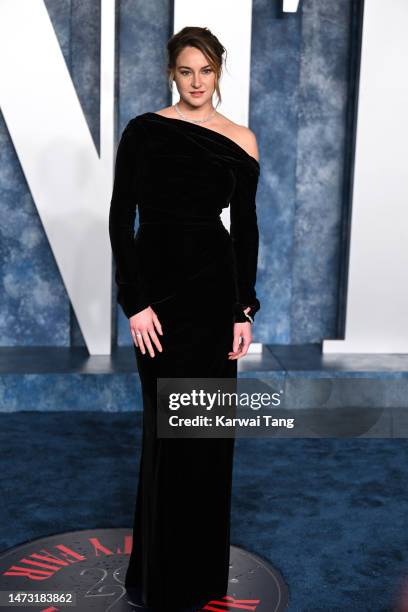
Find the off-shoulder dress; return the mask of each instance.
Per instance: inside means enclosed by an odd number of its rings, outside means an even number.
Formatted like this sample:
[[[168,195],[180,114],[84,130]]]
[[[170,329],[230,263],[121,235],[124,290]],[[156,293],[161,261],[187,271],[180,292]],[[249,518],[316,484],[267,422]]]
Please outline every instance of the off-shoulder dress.
[[[157,314],[163,329],[161,354],[154,346],[155,358],[134,346],[143,399],[143,426],[141,459],[133,525],[133,546],[126,575],[125,586],[139,590],[144,604],[166,611],[228,594],[231,494],[234,438],[209,438],[171,439],[156,437],[156,386],[158,378],[237,378],[237,361],[228,359],[228,352],[232,350],[234,322],[249,321],[243,310],[249,306],[252,321],[261,305],[255,291],[259,237],[256,208],[256,195],[260,169],[259,162],[229,137],[201,125],[151,112],[131,118],[122,133],[116,154],[115,175],[109,215],[109,233],[114,257],[117,300],[128,319],[150,305]],[[219,215],[229,205],[230,209],[230,229],[226,229]],[[139,224],[136,234],[134,225],[137,211]]]

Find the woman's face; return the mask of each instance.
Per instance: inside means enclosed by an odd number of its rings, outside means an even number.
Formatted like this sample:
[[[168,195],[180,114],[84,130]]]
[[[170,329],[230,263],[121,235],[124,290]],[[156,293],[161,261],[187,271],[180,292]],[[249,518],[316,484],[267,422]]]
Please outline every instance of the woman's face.
[[[208,105],[209,102],[212,107],[212,97],[215,90],[215,74],[204,54],[197,48],[188,46],[183,49],[177,57],[174,78],[180,97],[184,103],[195,108]]]

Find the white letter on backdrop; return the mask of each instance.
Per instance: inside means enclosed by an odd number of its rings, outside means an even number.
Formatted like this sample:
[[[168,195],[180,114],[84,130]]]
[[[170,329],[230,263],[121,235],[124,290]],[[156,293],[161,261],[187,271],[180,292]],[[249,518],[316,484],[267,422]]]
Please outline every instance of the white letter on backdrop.
[[[101,0],[101,68],[100,157],[96,150],[76,92],[43,0],[0,0],[0,76],[1,82],[0,105],[16,151],[90,354],[110,354],[111,334],[111,251],[108,232],[108,217],[113,175],[114,129],[114,50],[115,0]]]

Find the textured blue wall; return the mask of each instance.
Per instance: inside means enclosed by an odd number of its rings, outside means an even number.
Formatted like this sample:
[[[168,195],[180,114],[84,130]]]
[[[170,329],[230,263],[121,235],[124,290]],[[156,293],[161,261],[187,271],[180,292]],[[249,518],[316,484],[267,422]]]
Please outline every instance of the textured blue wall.
[[[261,238],[258,284],[262,309],[257,316],[256,337],[264,342],[287,344],[318,342],[324,337],[336,337],[339,258],[344,245],[340,243],[347,104],[349,93],[349,63],[352,1],[346,0],[304,0],[301,15],[281,14],[277,7],[280,3],[267,0],[254,0],[251,99],[251,125],[258,137],[262,162],[262,178],[258,197]]]
[[[352,2],[348,0],[304,0],[299,14],[281,14],[279,0],[254,0],[251,79],[250,124],[257,136],[261,154],[261,177],[257,199],[261,240],[257,287],[262,307],[257,316],[253,339],[269,343],[319,342],[323,337],[336,337],[337,322],[339,263],[341,253],[342,189],[347,132],[346,111],[350,88],[349,65]],[[0,258],[2,289],[0,296],[0,345],[5,346],[60,346],[83,345],[83,339],[2,116],[0,120],[1,181],[0,192],[1,235]],[[117,44],[118,108],[117,127],[119,136],[130,117],[146,111],[157,110],[171,102],[167,85],[165,45],[172,32],[172,0],[121,0],[117,2],[118,38]],[[99,47],[100,3],[93,0],[47,0],[46,4],[97,148],[99,149]],[[131,344],[127,318],[118,310],[117,344]]]

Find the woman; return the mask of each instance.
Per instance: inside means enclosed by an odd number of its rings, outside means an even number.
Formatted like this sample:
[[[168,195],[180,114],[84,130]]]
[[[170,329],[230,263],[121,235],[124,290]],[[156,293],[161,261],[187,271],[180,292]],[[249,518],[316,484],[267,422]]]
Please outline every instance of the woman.
[[[255,289],[258,248],[258,233],[255,197],[260,169],[256,139],[252,131],[229,120],[212,107],[214,91],[221,101],[219,86],[224,48],[208,28],[186,27],[171,38],[167,45],[169,83],[175,82],[181,98],[177,104],[155,112],[147,112],[131,119],[124,130],[117,150],[114,185],[109,220],[110,237],[116,265],[117,299],[129,321],[143,393],[143,432],[141,461],[133,530],[133,547],[125,582],[129,592],[139,594],[139,603],[164,611],[201,605],[210,599],[227,594],[229,565],[230,505],[234,439],[207,438],[173,439],[156,437],[156,384],[158,378],[237,378],[237,361],[246,354],[251,341],[251,324],[260,305]],[[230,233],[225,229],[219,215],[230,204]],[[134,238],[136,204],[139,212],[139,228]]]

